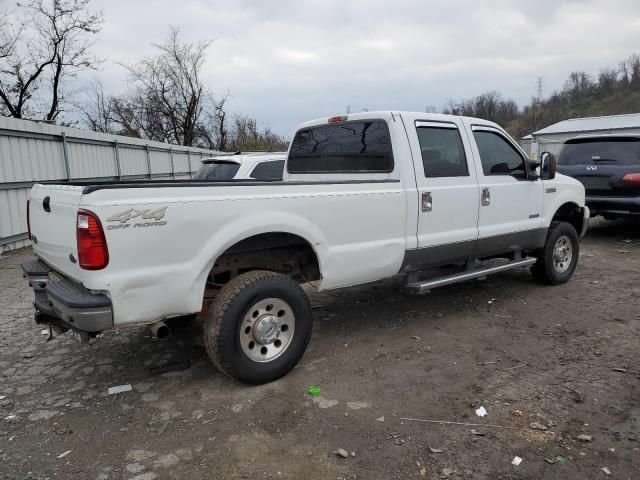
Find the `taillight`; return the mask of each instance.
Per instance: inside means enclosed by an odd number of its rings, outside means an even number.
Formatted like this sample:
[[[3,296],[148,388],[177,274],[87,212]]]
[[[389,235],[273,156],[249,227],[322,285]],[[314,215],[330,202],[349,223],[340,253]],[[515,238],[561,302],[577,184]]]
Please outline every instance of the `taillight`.
[[[631,182],[640,183],[640,173],[628,173],[623,176],[623,181]]]
[[[79,210],[77,216],[77,239],[78,259],[80,267],[87,270],[97,270],[105,268],[109,261],[108,249],[103,229],[99,219],[94,213],[86,210]]]
[[[28,232],[28,237],[30,241],[32,238],[30,223],[30,200],[27,200],[26,213],[27,222]]]

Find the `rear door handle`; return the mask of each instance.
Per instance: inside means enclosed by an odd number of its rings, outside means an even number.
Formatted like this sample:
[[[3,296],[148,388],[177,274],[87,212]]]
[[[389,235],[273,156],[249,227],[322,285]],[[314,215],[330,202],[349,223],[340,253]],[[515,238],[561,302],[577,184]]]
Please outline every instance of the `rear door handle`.
[[[423,192],[422,195],[422,212],[431,212],[432,210],[432,196],[431,192]]]
[[[481,198],[481,202],[482,206],[489,206],[491,201],[490,190],[488,187],[483,187],[482,190]]]

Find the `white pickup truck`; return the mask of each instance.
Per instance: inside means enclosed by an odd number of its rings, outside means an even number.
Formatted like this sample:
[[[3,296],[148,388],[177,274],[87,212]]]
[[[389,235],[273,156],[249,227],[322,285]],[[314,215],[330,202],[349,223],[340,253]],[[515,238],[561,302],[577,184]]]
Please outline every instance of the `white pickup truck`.
[[[289,372],[301,358],[311,337],[312,311],[302,283],[318,290],[344,288],[401,274],[407,277],[407,288],[419,294],[439,286],[528,265],[536,278],[552,285],[570,279],[578,261],[579,239],[587,228],[589,215],[582,183],[555,173],[555,158],[545,153],[539,162],[530,159],[499,125],[479,119],[433,114],[384,111],[323,118],[300,125],[288,151],[283,181],[195,181],[39,184],[32,188],[28,213],[35,258],[22,265],[35,294],[36,321],[62,331],[70,329],[87,339],[105,330],[130,324],[150,324],[155,333],[167,333],[163,320],[200,313],[207,350],[212,362],[225,373],[246,383],[267,383]]]

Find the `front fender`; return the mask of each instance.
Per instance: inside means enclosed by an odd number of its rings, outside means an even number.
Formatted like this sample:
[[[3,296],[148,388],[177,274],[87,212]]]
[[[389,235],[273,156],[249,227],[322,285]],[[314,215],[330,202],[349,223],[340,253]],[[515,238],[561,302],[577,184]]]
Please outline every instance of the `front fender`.
[[[544,227],[549,227],[557,211],[565,204],[572,203],[581,208],[584,213],[585,205],[585,190],[583,185],[578,181],[570,177],[558,173],[553,180],[544,180],[544,194],[542,222]]]

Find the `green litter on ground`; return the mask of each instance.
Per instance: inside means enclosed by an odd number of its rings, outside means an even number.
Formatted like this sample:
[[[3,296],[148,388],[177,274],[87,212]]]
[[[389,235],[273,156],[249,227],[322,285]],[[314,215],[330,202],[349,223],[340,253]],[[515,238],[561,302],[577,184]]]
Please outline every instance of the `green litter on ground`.
[[[321,390],[320,387],[312,385],[308,389],[308,393],[313,396],[314,396],[320,393]]]

